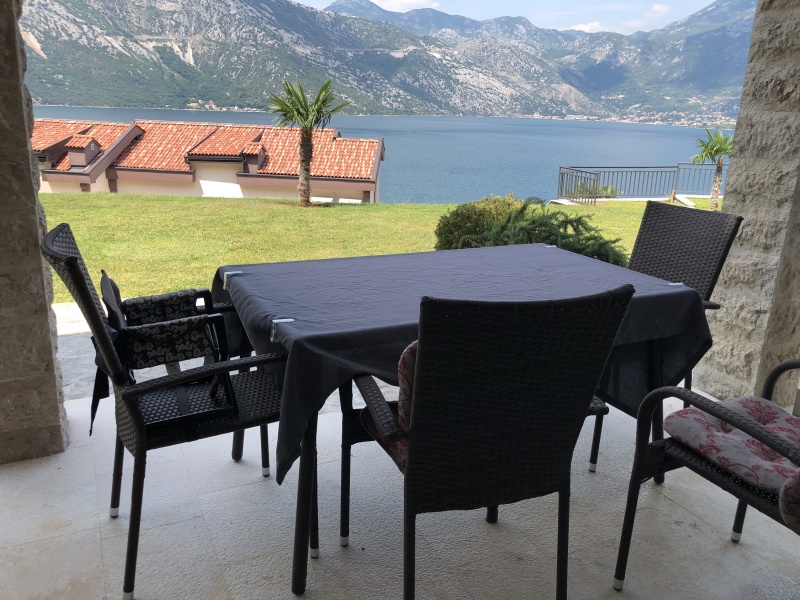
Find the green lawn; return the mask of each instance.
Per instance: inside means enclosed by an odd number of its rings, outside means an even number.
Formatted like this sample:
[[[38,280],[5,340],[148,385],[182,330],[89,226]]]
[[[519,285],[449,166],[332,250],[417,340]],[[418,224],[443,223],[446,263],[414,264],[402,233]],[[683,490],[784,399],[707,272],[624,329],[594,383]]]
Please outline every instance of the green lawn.
[[[439,218],[454,206],[423,204],[333,205],[301,209],[296,202],[259,199],[232,199],[91,193],[87,194],[44,194],[40,196],[50,228],[61,222],[70,223],[93,278],[98,282],[100,269],[106,269],[127,297],[159,293],[189,287],[209,287],[217,266],[223,265],[426,251],[432,250],[435,242],[434,231]],[[593,207],[561,207],[569,211],[595,215],[591,221],[610,237],[619,237],[628,252],[632,248],[644,208],[644,203],[608,201]],[[71,301],[67,290],[56,280],[55,302]],[[699,200],[698,207],[708,208],[708,200]]]

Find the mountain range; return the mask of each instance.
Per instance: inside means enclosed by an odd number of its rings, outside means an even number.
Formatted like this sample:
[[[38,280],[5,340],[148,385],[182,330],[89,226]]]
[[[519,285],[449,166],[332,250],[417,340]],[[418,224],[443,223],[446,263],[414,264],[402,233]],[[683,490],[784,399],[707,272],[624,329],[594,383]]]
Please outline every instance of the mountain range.
[[[263,109],[284,80],[299,81],[311,89],[332,78],[337,97],[350,102],[350,113],[512,116],[609,119],[694,124],[722,123],[735,119],[746,65],[756,0],[718,0],[695,14],[659,30],[628,35],[543,29],[518,16],[479,21],[426,8],[403,13],[386,11],[368,0],[338,0],[322,11],[287,0],[26,0],[20,25],[28,56],[26,82],[36,103],[94,106],[249,109]]]

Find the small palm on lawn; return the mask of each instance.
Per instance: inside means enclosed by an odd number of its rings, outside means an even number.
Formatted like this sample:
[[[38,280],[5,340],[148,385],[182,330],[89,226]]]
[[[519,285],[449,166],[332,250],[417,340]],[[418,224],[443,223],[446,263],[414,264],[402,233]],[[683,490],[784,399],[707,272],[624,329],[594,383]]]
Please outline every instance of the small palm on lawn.
[[[707,139],[698,138],[696,142],[699,150],[698,154],[692,157],[693,164],[702,164],[708,161],[715,163],[716,168],[711,192],[710,203],[710,211],[718,211],[718,202],[721,185],[724,161],[725,157],[730,157],[732,149],[733,136],[724,133],[720,130],[716,130],[713,134],[706,128]]]
[[[310,169],[313,158],[313,129],[324,129],[330,121],[332,115],[350,103],[346,102],[334,107],[335,100],[331,88],[331,80],[321,86],[318,92],[312,100],[307,97],[302,85],[283,82],[283,96],[275,94],[271,96],[269,111],[276,114],[275,123],[280,126],[290,126],[298,125],[300,132],[299,156],[300,162],[298,187],[301,206],[310,206]]]

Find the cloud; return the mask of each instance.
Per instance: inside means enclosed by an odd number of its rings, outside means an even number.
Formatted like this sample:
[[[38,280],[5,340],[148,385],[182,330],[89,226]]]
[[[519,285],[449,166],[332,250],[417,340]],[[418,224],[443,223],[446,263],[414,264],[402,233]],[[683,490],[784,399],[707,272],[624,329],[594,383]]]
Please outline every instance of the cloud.
[[[400,12],[405,12],[409,10],[420,8],[436,8],[440,5],[436,2],[432,2],[428,0],[375,0],[375,3],[385,10]]]
[[[595,21],[590,23],[579,23],[568,28],[574,30],[582,31],[588,33],[594,33],[606,30],[608,30],[603,28],[599,21]]]
[[[672,10],[670,6],[662,4],[654,4],[649,11],[645,12],[645,17],[650,18],[657,18],[666,16],[672,12]]]
[[[670,6],[662,4],[653,4],[650,9],[645,12],[640,18],[626,21],[623,24],[624,28],[628,30],[643,30],[649,27],[652,28],[653,22],[662,19],[672,13],[672,9]]]

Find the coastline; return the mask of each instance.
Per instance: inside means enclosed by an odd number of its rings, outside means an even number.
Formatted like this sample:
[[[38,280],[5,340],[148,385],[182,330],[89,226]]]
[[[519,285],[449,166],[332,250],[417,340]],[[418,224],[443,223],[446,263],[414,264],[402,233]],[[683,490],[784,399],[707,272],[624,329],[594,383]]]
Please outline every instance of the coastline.
[[[404,117],[427,118],[465,118],[488,119],[516,119],[573,122],[591,122],[683,127],[702,129],[722,129],[726,131],[734,131],[736,119],[717,121],[703,121],[699,119],[691,123],[674,121],[640,120],[629,118],[606,118],[583,115],[571,115],[565,116],[536,114],[532,115],[480,115],[446,114],[374,114],[359,113],[355,114],[341,113],[345,117]],[[264,110],[234,107],[224,107],[215,109],[203,108],[141,107],[103,106],[53,105],[33,103],[34,113],[37,107],[48,108],[121,110],[164,111],[180,111],[195,114],[203,113],[214,114],[223,113],[268,115],[272,119],[272,114]]]

